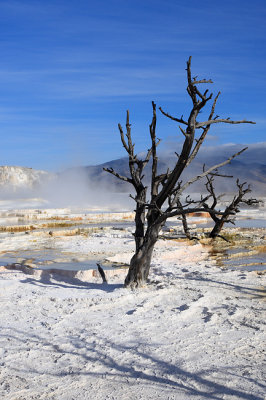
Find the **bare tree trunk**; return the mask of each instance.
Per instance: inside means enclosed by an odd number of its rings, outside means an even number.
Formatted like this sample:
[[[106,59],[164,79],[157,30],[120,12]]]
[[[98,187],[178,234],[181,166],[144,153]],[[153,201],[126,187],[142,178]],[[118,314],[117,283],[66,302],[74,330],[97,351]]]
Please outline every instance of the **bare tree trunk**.
[[[223,219],[219,219],[215,224],[212,230],[209,235],[210,238],[216,238],[220,233],[223,227],[225,220]]]
[[[152,255],[154,246],[158,239],[159,232],[162,226],[162,223],[158,224],[154,224],[150,227],[148,227],[145,236],[143,240],[143,244],[136,252],[132,258],[130,264],[129,270],[127,276],[125,280],[125,287],[130,287],[132,288],[144,286],[147,280],[149,274],[151,262]]]
[[[135,227],[136,227],[134,235],[135,239],[136,249],[137,252],[140,249],[143,244],[145,231],[145,220],[146,210],[145,206],[146,198],[146,189],[144,188],[137,194],[136,198],[136,202],[135,219]]]
[[[187,219],[185,214],[182,214],[181,216],[183,228],[185,235],[189,240],[192,238],[190,232],[190,228],[188,226]]]
[[[132,288],[144,286],[148,276],[150,268],[151,260],[154,244],[150,244],[137,251],[132,258],[130,264],[129,270],[127,276],[125,280],[125,287],[132,287]]]

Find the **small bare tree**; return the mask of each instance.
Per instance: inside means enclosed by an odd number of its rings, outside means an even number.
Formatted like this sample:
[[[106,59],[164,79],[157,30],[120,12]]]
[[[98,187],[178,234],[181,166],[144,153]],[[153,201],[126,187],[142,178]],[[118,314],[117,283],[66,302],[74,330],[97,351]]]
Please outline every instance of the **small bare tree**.
[[[152,101],[153,115],[150,127],[151,148],[147,152],[145,157],[140,159],[135,152],[134,145],[132,141],[131,128],[128,110],[126,120],[126,135],[120,123],[118,126],[122,143],[128,155],[130,176],[122,176],[111,168],[104,169],[123,181],[130,183],[135,189],[135,197],[131,196],[136,201],[135,220],[135,253],[131,260],[129,270],[125,282],[125,286],[136,287],[144,285],[148,278],[153,250],[161,229],[169,217],[186,215],[193,212],[209,212],[212,217],[222,219],[225,214],[215,209],[215,206],[209,207],[204,199],[196,201],[189,198],[181,205],[181,197],[186,189],[195,182],[204,177],[208,177],[212,173],[228,163],[246,149],[237,152],[225,161],[211,167],[184,183],[180,180],[184,170],[195,158],[211,126],[216,123],[237,124],[254,122],[245,120],[233,121],[229,118],[222,119],[214,115],[216,105],[220,92],[216,96],[213,101],[208,119],[204,121],[198,121],[198,117],[201,111],[212,98],[213,94],[208,94],[208,89],[203,92],[198,89],[198,85],[212,82],[212,81],[191,76],[191,56],[187,63],[187,91],[192,101],[191,111],[187,119],[174,117],[159,108],[162,114],[179,124],[179,128],[184,138],[182,150],[172,170],[168,170],[161,174],[158,173],[158,164],[157,147],[160,142],[156,135],[156,105]],[[143,184],[143,170],[150,161],[151,163],[150,197],[147,201],[147,193],[148,187]],[[199,137],[195,138],[196,131],[200,131]]]
[[[214,225],[211,231],[204,234],[208,237],[214,239],[218,237],[228,241],[225,237],[220,234],[221,231],[224,225],[228,223],[235,224],[236,213],[241,212],[239,208],[242,204],[246,204],[248,206],[257,205],[261,202],[254,198],[245,198],[246,195],[251,192],[250,185],[246,186],[246,182],[242,183],[241,184],[237,178],[236,184],[239,192],[230,200],[225,201],[227,204],[222,212],[213,213],[209,213],[214,223]],[[227,195],[224,193],[217,195],[214,188],[214,176],[218,176],[226,178],[233,178],[233,176],[222,175],[217,172],[211,173],[206,176],[207,181],[205,185],[208,194],[205,197],[201,196],[201,200],[200,202],[208,213],[210,209],[215,211],[219,203],[220,199]],[[182,213],[181,217],[184,233],[188,239],[198,239],[197,236],[191,235],[190,229],[187,220],[187,215]],[[188,196],[186,200],[192,203],[194,202]],[[179,202],[180,209],[182,207],[181,201]]]
[[[250,185],[246,186],[246,182],[242,183],[239,182],[239,179],[237,179],[236,184],[238,189],[238,193],[236,194],[225,208],[225,209],[221,215],[210,214],[214,222],[214,226],[209,235],[210,238],[215,238],[219,236],[224,239],[224,237],[220,235],[220,233],[225,223],[230,223],[234,224],[235,219],[235,215],[240,211],[239,208],[241,204],[245,204],[249,206],[254,205],[260,202],[256,199],[252,198],[246,199],[245,196],[251,192]],[[225,195],[216,196],[213,183],[215,178],[211,175],[206,177],[207,179],[206,187],[209,194],[208,198],[212,201],[212,205],[208,205],[205,201],[202,205],[207,209],[215,209],[218,203],[219,198],[223,197]]]

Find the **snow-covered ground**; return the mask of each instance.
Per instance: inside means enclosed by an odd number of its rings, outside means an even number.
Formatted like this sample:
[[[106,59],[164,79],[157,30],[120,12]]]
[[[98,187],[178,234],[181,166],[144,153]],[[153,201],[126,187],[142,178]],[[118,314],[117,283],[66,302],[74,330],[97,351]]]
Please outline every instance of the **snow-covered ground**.
[[[208,259],[208,249],[200,244],[190,244],[171,240],[160,240],[155,250],[149,286],[133,291],[123,288],[124,272],[108,276],[108,284],[103,284],[99,277],[83,274],[73,276],[29,269],[13,270],[2,267],[0,273],[1,328],[0,335],[0,397],[5,400],[94,400],[205,399],[265,399],[265,275],[260,273],[218,268],[213,260]],[[41,245],[45,247],[53,245],[62,252],[67,251],[81,258],[87,254],[104,255],[112,262],[127,262],[134,248],[134,243],[129,229],[119,230],[110,228],[90,235],[55,236],[18,233],[2,237],[1,251],[11,250],[17,244],[17,250],[33,249]]]

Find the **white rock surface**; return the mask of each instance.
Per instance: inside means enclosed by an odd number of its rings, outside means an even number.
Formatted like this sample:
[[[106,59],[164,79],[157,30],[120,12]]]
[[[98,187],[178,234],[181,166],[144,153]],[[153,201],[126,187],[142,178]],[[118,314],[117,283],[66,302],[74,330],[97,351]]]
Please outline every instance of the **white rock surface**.
[[[16,190],[24,188],[25,189],[32,189],[37,186],[42,182],[49,178],[50,174],[48,172],[40,170],[35,170],[31,168],[15,166],[0,166],[0,186],[8,188],[10,190],[16,191]]]
[[[168,399],[175,400],[217,399],[230,400],[263,400],[265,393],[265,300],[263,289],[265,276],[250,272],[222,270],[205,260],[206,252],[200,245],[188,246],[162,240],[156,248],[151,275],[151,281],[148,287],[133,291],[123,288],[121,276],[111,278],[107,286],[98,277],[86,281],[68,276],[52,274],[31,275],[2,268],[0,272],[1,329],[0,334],[0,397],[5,400],[140,400]],[[135,246],[128,233],[111,231],[99,237],[83,238],[78,237],[50,238],[45,240],[54,240],[59,249],[67,249],[80,254],[88,252],[105,252],[119,260],[121,254],[129,254]],[[22,248],[27,235],[17,235],[18,248]]]

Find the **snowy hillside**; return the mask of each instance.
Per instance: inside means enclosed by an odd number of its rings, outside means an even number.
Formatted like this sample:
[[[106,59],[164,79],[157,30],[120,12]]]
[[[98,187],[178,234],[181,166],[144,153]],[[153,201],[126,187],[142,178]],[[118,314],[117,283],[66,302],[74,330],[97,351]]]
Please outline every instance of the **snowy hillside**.
[[[15,192],[20,189],[33,189],[37,187],[51,177],[51,174],[45,171],[39,170],[35,170],[31,168],[22,167],[16,166],[0,166],[0,187],[6,189],[11,190]]]

